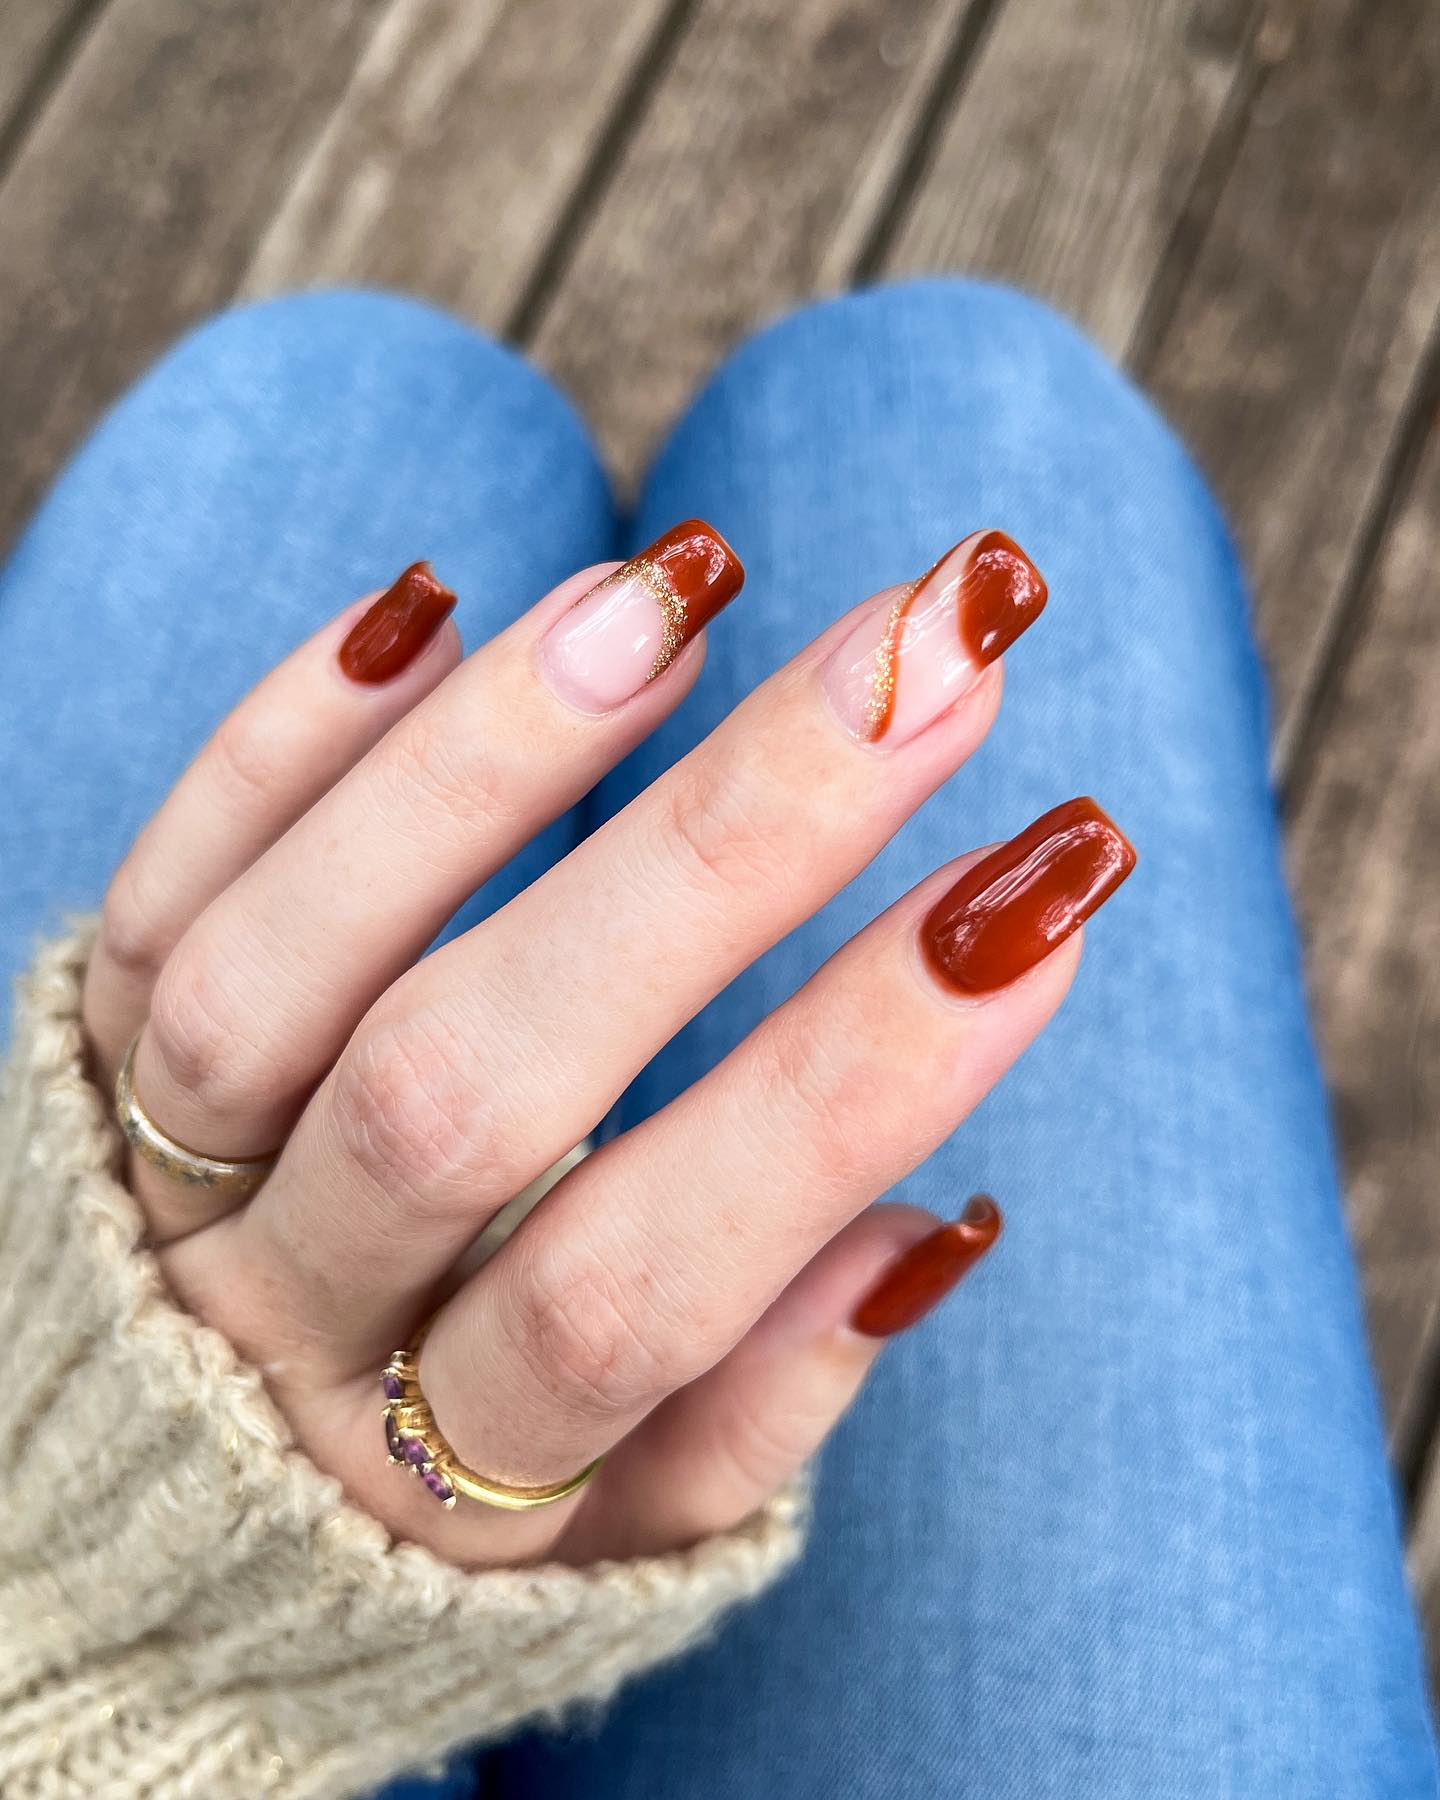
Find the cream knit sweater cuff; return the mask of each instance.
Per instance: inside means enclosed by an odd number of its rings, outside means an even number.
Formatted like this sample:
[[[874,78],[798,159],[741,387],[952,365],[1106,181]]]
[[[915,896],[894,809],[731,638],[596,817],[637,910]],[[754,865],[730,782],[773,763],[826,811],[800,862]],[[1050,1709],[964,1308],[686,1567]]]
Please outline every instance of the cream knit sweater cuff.
[[[610,1695],[621,1681],[694,1642],[728,1606],[763,1589],[797,1554],[803,1530],[803,1497],[787,1492],[739,1528],[681,1553],[601,1566],[461,1573],[414,1546],[396,1545],[296,1449],[254,1370],[170,1300],[141,1242],[139,1213],[117,1176],[118,1148],[106,1105],[83,1071],[79,1002],[87,932],[46,948],[19,989],[15,1045],[0,1106],[0,1528],[0,1791],[7,1800],[178,1800],[181,1795],[214,1800],[328,1800],[369,1791],[403,1768],[433,1767],[453,1748]]]

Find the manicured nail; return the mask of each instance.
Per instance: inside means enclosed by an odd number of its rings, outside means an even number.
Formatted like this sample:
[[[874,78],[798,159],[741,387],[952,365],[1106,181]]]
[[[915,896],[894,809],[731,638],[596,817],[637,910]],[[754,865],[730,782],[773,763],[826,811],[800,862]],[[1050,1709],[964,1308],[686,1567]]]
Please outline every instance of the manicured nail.
[[[860,1304],[852,1318],[852,1328],[862,1335],[880,1338],[891,1336],[917,1323],[947,1296],[996,1242],[1003,1226],[999,1207],[985,1194],[971,1198],[959,1220],[940,1226],[901,1255]]]
[[[968,869],[927,917],[920,934],[928,965],[943,983],[965,994],[983,993],[1004,987],[1044,958],[1104,903],[1134,869],[1137,855],[1130,843],[1092,799],[1079,797],[1043,815],[1019,835]]]
[[[1046,602],[1048,587],[1020,548],[999,531],[985,531],[964,539],[927,573],[887,601],[876,601],[829,659],[824,678],[827,697],[843,724],[864,742],[904,742],[924,729],[955,703],[1040,614]]]
[[[382,684],[396,676],[420,654],[455,607],[457,597],[436,579],[428,562],[416,562],[405,570],[383,596],[376,600],[346,636],[338,654],[341,669],[351,680],[368,685]]]
[[[742,564],[718,533],[701,521],[692,519],[673,528],[589,591],[551,627],[541,645],[540,663],[549,685],[565,700],[587,712],[602,712],[618,705],[665,671],[679,653],[739,591],[745,578]]]

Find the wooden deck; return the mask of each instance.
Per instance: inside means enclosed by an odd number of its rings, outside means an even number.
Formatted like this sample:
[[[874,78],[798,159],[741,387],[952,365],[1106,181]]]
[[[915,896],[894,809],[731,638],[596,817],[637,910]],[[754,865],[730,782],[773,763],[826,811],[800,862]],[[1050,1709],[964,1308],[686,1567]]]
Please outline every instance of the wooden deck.
[[[899,271],[969,269],[1013,280],[1057,301],[1145,382],[1188,436],[1226,501],[1251,567],[1277,701],[1274,755],[1396,1462],[1420,1523],[1414,1566],[1440,1625],[1440,1483],[1429,1478],[1440,1390],[1440,449],[1440,7],[1428,0],[105,0],[0,0],[0,536],[5,541],[101,406],[190,321],[238,296],[327,281],[373,282],[415,290],[522,344],[577,396],[621,471],[629,474],[707,364],[753,323],[799,297]],[[683,283],[649,279],[661,263],[687,269]]]

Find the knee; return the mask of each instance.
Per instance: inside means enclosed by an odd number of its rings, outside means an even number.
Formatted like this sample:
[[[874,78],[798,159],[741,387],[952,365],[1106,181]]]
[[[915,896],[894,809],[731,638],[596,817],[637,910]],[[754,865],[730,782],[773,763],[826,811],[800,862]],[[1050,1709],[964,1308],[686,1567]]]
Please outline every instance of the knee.
[[[223,413],[242,408],[247,442],[260,435],[287,436],[302,422],[305,436],[329,425],[338,437],[359,428],[372,437],[386,427],[438,441],[482,415],[495,426],[542,427],[580,444],[586,436],[569,403],[547,379],[515,353],[436,307],[403,295],[365,290],[325,290],[270,298],[237,306],[203,321],[177,341],[116,409]]]
[[[609,486],[584,428],[564,396],[517,355],[435,308],[400,296],[336,290],[268,300],[224,312],[190,331],[118,402],[72,460],[27,531],[16,558],[47,560],[60,544],[86,542],[101,559],[119,617],[138,581],[160,585],[176,607],[200,574],[217,608],[263,594],[271,642],[288,642],[315,623],[316,597],[361,594],[419,555],[428,556],[463,598],[467,636],[488,636],[558,578],[611,552],[616,530]]]
[[[1157,409],[1073,324],[1049,306],[1011,289],[963,278],[909,281],[807,305],[744,342],[720,367],[662,453],[646,498],[710,509],[738,543],[758,542],[755,575],[770,588],[769,633],[786,654],[830,619],[837,604],[910,577],[970,530],[998,526],[1022,543],[1049,580],[1055,603],[1022,661],[1072,690],[1074,669],[1104,671],[1086,685],[1095,707],[1141,716],[1137,693],[1206,710],[1219,690],[1242,693],[1250,719],[1257,718],[1258,681],[1244,593],[1232,547],[1208,487]],[[764,529],[770,519],[794,525],[794,533]]]
[[[754,334],[719,367],[715,387],[745,390],[752,404],[764,405],[771,394],[809,393],[812,405],[827,392],[861,424],[907,407],[912,416],[961,415],[978,441],[995,449],[1075,431],[1121,433],[1146,440],[1149,454],[1184,459],[1184,452],[1147,398],[1069,318],[1049,304],[1012,287],[969,278],[948,276],[910,279],[808,303]]]
[[[704,443],[768,492],[792,489],[799,505],[813,507],[823,488],[844,487],[844,538],[859,547],[868,580],[902,580],[905,571],[864,546],[903,547],[921,566],[966,530],[997,524],[1024,542],[1047,573],[1102,564],[1120,534],[1131,544],[1130,564],[1207,566],[1216,579],[1186,583],[1188,592],[1236,597],[1233,556],[1210,491],[1183,446],[1152,403],[1070,320],[1048,305],[1012,288],[962,277],[909,280],[805,305],[742,343],[720,367],[667,449],[667,459]],[[1167,625],[1155,609],[1138,620],[1142,636],[1149,622]]]

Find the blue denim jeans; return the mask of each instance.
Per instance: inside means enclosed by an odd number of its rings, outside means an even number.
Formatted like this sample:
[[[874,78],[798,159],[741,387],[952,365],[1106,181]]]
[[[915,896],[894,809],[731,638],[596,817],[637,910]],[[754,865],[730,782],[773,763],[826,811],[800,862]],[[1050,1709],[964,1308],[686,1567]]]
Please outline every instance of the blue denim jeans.
[[[1092,931],[1078,983],[1055,1025],[961,1131],[904,1185],[906,1197],[948,1215],[977,1186],[1000,1196],[1010,1225],[1000,1250],[946,1310],[895,1344],[823,1457],[815,1538],[804,1567],[697,1653],[635,1685],[605,1719],[458,1761],[444,1787],[402,1783],[390,1793],[594,1799],[961,1795],[993,1800],[1412,1796],[1438,1791],[1431,1724],[1266,780],[1263,690],[1236,560],[1203,482],[1155,412],[1070,326],[1025,297],[981,285],[934,281],[810,307],[756,337],[726,362],[671,435],[630,519],[619,516],[584,431],[563,399],[518,359],[435,312],[396,298],[339,294],[276,302],[222,317],[185,340],[113,410],[64,475],[15,554],[0,589],[0,658],[10,686],[0,737],[8,804],[0,814],[0,954],[11,968],[67,908],[92,905],[135,831],[219,716],[287,648],[348,600],[424,554],[458,591],[465,638],[479,642],[564,574],[699,513],[721,528],[749,565],[748,591],[714,631],[701,687],[682,710],[474,905],[492,906],[632,794],[844,607],[919,570],[969,528],[994,523],[1021,540],[1051,581],[1052,607],[1011,656],[1001,720],[980,753],[819,917],[762,960],[686,1028],[622,1101],[614,1127],[647,1114],[707,1068],[846,937],[940,861],[1015,830],[1058,800],[1093,791],[1140,846],[1140,870]]]

